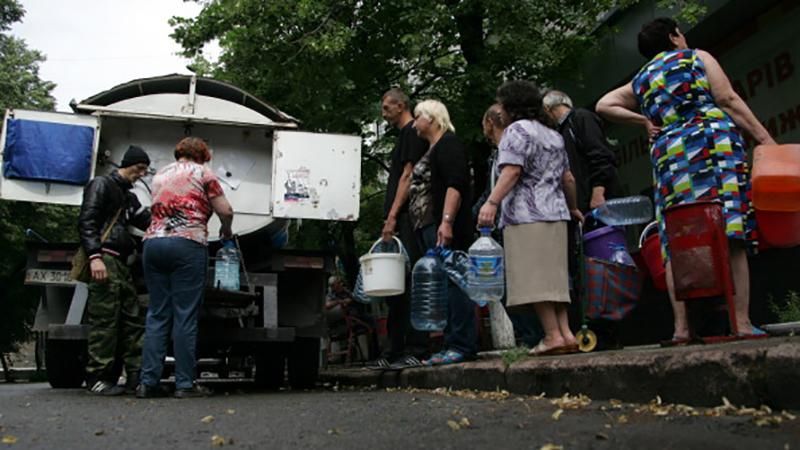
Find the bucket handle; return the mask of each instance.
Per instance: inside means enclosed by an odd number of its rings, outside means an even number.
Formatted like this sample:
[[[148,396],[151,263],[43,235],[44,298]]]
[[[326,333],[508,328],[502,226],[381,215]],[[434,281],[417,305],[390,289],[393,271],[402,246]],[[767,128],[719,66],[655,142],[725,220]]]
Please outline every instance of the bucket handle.
[[[398,246],[398,252],[396,253],[400,253],[403,254],[404,252],[404,247],[398,237],[395,236],[391,237],[395,240]],[[373,251],[377,245],[381,243],[384,240],[380,237],[371,247],[368,253],[373,253]]]
[[[644,241],[649,235],[654,228],[658,226],[658,221],[653,221],[645,227],[641,234],[639,241],[639,248],[641,249],[643,246]]]

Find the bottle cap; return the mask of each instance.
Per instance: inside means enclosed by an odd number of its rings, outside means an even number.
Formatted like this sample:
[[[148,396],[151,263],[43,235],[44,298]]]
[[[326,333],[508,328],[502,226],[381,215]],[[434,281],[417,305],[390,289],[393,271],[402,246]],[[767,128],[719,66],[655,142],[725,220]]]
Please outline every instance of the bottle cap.
[[[224,248],[236,248],[236,245],[234,240],[232,239],[222,239],[222,241],[221,241]]]
[[[479,227],[479,232],[480,230],[481,235],[488,235],[491,233],[492,229],[491,227],[485,226],[481,226],[483,227]]]

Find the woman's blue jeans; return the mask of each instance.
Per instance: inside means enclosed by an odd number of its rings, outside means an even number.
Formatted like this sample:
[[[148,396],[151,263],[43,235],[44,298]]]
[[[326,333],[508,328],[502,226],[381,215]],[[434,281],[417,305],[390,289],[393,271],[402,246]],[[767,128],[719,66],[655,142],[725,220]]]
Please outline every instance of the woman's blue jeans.
[[[476,325],[476,304],[456,285],[448,279],[448,320],[444,332],[444,341],[446,350],[455,350],[469,357],[476,355],[478,348],[478,337]],[[430,225],[416,231],[420,246],[423,252],[436,246],[437,236],[437,225]]]
[[[176,389],[187,389],[192,387],[195,378],[196,360],[196,347],[198,323],[198,311],[203,299],[208,263],[208,251],[206,246],[188,239],[176,237],[149,239],[145,241],[143,257],[144,273],[150,299],[146,318],[141,375],[141,383],[147,386],[155,386],[160,382],[169,339],[171,333],[174,348]]]

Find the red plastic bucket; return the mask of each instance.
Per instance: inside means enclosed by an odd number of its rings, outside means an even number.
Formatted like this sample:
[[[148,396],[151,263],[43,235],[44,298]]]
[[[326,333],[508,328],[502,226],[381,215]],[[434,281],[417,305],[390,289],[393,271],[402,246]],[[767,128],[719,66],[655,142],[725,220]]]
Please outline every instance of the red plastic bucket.
[[[614,251],[614,247],[619,246],[625,247],[625,235],[623,229],[610,226],[605,226],[584,234],[584,256],[604,260],[609,262]]]
[[[676,299],[683,300],[721,295],[732,298],[733,285],[729,260],[729,250],[725,227],[722,203],[715,201],[700,201],[667,208],[664,213],[666,233],[675,285]]]
[[[647,226],[643,231],[640,237],[639,245],[642,258],[656,289],[663,291],[667,291],[666,276],[666,270],[662,256],[659,233],[658,232],[658,222],[654,221]]]
[[[786,248],[800,245],[800,212],[767,211],[755,209],[756,218],[759,234],[759,240],[760,248]]]

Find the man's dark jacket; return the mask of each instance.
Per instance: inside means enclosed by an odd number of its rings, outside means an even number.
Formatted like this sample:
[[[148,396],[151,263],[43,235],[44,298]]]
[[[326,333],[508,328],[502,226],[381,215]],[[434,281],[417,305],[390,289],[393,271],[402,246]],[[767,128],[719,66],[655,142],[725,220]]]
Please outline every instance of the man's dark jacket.
[[[136,244],[126,227],[132,225],[145,231],[150,222],[150,211],[142,207],[135,194],[130,191],[132,184],[115,171],[111,174],[94,178],[85,188],[80,212],[78,225],[81,244],[89,256],[100,253],[102,248],[124,260],[136,249]],[[124,207],[115,223],[107,240],[101,244],[101,237],[107,226],[113,219],[120,207]]]
[[[563,136],[571,170],[576,180],[578,208],[584,212],[588,211],[593,188],[597,186],[605,187],[605,198],[610,199],[621,195],[617,171],[617,162],[615,154],[608,146],[601,119],[592,112],[581,108],[577,108],[570,111],[565,119],[559,126],[559,131]]]

